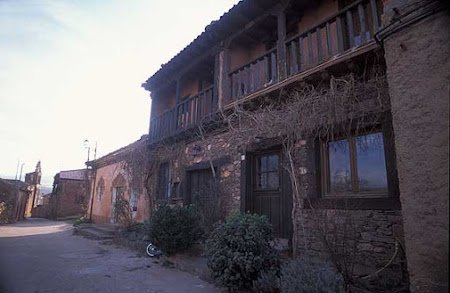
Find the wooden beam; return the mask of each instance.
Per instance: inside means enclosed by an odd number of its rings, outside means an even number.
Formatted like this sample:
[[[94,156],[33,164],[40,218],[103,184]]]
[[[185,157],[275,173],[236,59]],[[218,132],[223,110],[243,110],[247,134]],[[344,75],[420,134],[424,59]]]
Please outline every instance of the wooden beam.
[[[167,79],[164,79],[160,86],[153,87],[155,91],[156,90],[159,90],[163,88],[165,88],[170,85],[170,83],[174,81],[178,78],[183,76],[188,72],[203,62],[206,58],[214,55],[218,53],[220,49],[220,44],[216,44],[216,45],[212,47],[205,52],[199,56],[195,58],[192,58],[192,63],[187,62],[186,65],[181,68],[178,72],[178,74],[171,76],[167,76]]]
[[[234,39],[243,33],[243,32],[248,30],[258,24],[263,20],[269,16],[273,15],[273,11],[272,10],[268,10],[263,14],[246,24],[242,29],[238,30],[227,38],[226,38],[225,42],[231,43]]]

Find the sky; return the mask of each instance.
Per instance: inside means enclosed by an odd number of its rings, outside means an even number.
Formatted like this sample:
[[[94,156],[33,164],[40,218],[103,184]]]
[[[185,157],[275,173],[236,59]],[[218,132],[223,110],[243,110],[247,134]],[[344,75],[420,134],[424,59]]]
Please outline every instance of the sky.
[[[203,31],[206,25],[218,18],[238,1],[234,0],[193,0],[189,1],[139,0],[0,0],[0,178],[15,178],[19,166],[23,165],[23,174],[34,171],[37,161],[42,161],[42,185],[51,186],[55,174],[61,170],[84,168],[88,151],[83,143],[87,139],[91,148],[91,160],[94,147],[97,142],[97,158],[136,140],[148,132],[151,99],[149,93],[142,88],[141,84]]]

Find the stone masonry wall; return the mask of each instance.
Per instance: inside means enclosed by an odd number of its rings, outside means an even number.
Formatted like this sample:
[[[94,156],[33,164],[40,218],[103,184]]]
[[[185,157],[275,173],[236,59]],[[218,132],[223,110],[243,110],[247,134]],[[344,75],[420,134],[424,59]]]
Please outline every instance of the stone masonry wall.
[[[337,205],[325,208],[310,208],[309,202],[299,201],[294,203],[300,208],[296,220],[297,228],[296,232],[298,253],[299,257],[311,257],[330,261],[337,256],[341,263],[345,261],[353,266],[352,275],[356,276],[357,287],[372,292],[406,292],[408,287],[408,276],[404,251],[403,228],[401,210],[388,207],[384,210],[370,209],[370,206],[361,208],[361,201],[357,202],[350,197],[346,200],[344,205],[340,207]],[[316,152],[314,139],[308,139],[299,144],[295,156],[297,165],[306,171],[298,177],[298,181],[300,186],[299,191],[303,198],[315,199],[320,198],[317,179],[317,174],[320,170],[315,159]],[[376,275],[366,278],[365,276],[370,275],[387,265],[392,257],[394,257],[392,263]],[[325,245],[324,236],[332,247],[334,253]]]
[[[340,236],[347,220],[352,224],[354,236],[349,241],[357,241],[353,254],[345,256],[347,261],[355,265],[354,273],[361,277],[374,273],[385,265],[390,265],[377,275],[361,281],[363,287],[370,291],[377,292],[384,292],[401,291],[408,286],[408,280],[402,247],[403,239],[401,212],[398,208],[387,208],[383,210],[353,207],[352,209],[329,209],[313,210],[304,206],[304,201],[293,201],[298,209],[297,216],[295,220],[298,224],[294,232],[298,239],[299,256],[311,256],[330,259],[330,254],[320,240],[322,230],[320,226],[323,222],[339,224],[330,232]],[[255,146],[251,140],[244,138],[240,140],[226,132],[220,134],[212,135],[183,144],[177,156],[168,157],[164,160],[170,160],[172,169],[171,174],[172,182],[186,182],[186,169],[196,167],[209,168],[209,162],[217,162],[217,169],[220,179],[225,214],[235,210],[239,210],[241,206],[241,156],[247,151],[256,151]],[[315,198],[319,197],[317,190],[315,154],[317,153],[314,144],[314,138],[298,142],[298,151],[295,155],[295,165],[303,170],[299,179],[301,187],[301,196]],[[388,261],[394,256],[393,262]],[[247,136],[256,135],[252,133]]]
[[[190,168],[201,165],[202,170],[210,168],[210,161],[215,165],[220,184],[224,215],[240,209],[240,185],[241,169],[240,154],[237,149],[237,147],[230,144],[230,133],[222,133],[222,134],[211,136],[188,143],[183,146],[182,155],[175,160],[171,162],[172,171],[172,182],[182,182],[186,185],[186,168]]]
[[[298,249],[300,257],[317,257],[321,259],[331,260],[330,250],[326,248],[322,239],[325,235],[337,251],[334,256],[344,252],[343,246],[345,242],[345,254],[339,257],[342,262],[344,257],[348,263],[354,266],[353,272],[356,277],[358,287],[373,292],[407,292],[408,280],[406,269],[406,263],[403,250],[403,239],[401,215],[400,211],[364,210],[336,210],[332,209],[312,210],[306,209],[301,211],[302,215],[297,218],[298,229],[297,233],[299,238]],[[385,269],[370,278],[364,278],[387,265],[393,256],[393,262]]]
[[[53,203],[57,204],[56,205],[56,218],[62,218],[72,216],[80,216],[85,214],[88,200],[87,197],[88,188],[88,184],[86,181],[72,180],[61,180],[60,184],[61,186],[61,191],[56,194]]]
[[[449,212],[449,176],[448,172],[449,112],[450,52],[450,18],[448,10],[427,17],[389,36],[384,40],[385,54],[395,136],[400,193],[404,226],[407,257],[411,284],[411,292],[448,292]],[[389,24],[394,17],[400,17],[411,9],[419,10],[411,0],[397,0],[395,1],[385,1],[385,24]],[[396,7],[400,16],[392,10]],[[423,4],[428,1],[422,1],[418,4]]]

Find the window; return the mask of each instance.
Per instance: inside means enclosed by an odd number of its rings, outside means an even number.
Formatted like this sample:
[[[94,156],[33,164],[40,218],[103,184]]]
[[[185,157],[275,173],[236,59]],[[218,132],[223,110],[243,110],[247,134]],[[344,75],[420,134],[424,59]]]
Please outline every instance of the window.
[[[97,201],[100,202],[101,202],[102,194],[103,194],[104,186],[103,179],[101,179],[98,186],[97,187]]]
[[[329,142],[322,145],[323,174],[323,185],[325,193],[330,195],[343,194],[349,195],[354,193],[367,194],[387,193],[388,188],[386,162],[385,157],[384,138],[382,132],[376,132],[367,134],[355,136]]]
[[[257,190],[277,190],[280,184],[279,179],[279,154],[268,154],[256,156],[255,182],[256,186],[255,186]]]
[[[158,177],[158,184],[157,189],[158,199],[163,200],[167,199],[169,198],[170,190],[170,180],[169,163],[162,163],[159,168]]]

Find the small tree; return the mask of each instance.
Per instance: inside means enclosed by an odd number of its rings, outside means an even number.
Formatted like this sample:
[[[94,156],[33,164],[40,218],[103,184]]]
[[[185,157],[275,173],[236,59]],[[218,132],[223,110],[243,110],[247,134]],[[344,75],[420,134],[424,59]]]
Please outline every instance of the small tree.
[[[184,251],[191,247],[202,236],[203,232],[201,226],[200,217],[196,209],[192,206],[182,207],[178,206],[174,207],[170,207],[166,205],[161,205],[154,213],[150,221],[150,235],[152,242],[160,248],[164,253],[171,254]]]
[[[272,248],[271,243],[273,239],[272,232],[272,228],[265,216],[261,216],[254,214],[246,214],[236,213],[229,216],[224,223],[216,227],[206,242],[206,252],[208,256],[208,266],[212,272],[213,277],[222,285],[233,291],[245,288],[251,288],[254,282],[258,277],[260,271],[269,269],[278,266],[278,259],[276,251]]]
[[[117,219],[117,222],[125,228],[128,229],[133,224],[132,209],[130,205],[128,200],[122,199],[117,199],[115,203],[115,211]]]
[[[9,205],[8,204],[4,202],[0,202],[0,224],[5,224],[10,222],[10,209],[11,209]]]

